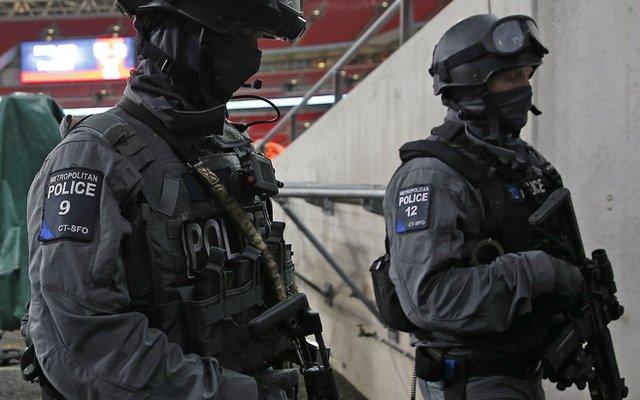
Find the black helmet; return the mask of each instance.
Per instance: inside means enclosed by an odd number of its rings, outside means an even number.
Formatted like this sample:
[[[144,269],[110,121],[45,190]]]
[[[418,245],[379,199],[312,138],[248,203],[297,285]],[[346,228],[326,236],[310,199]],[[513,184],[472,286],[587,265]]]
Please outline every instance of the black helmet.
[[[454,87],[471,87],[484,85],[497,72],[514,67],[525,66],[531,66],[536,67],[542,64],[542,58],[548,51],[541,43],[536,23],[531,17],[519,15],[510,16],[500,19],[492,14],[474,15],[463,20],[452,27],[445,33],[436,46],[433,53],[433,60],[429,72],[434,79],[434,92],[437,96],[442,93],[444,89]]]
[[[303,0],[189,0],[185,1],[175,0],[116,0],[116,6],[126,15],[135,15],[141,12],[156,10],[164,10],[178,14],[192,20],[205,27],[220,33],[231,33],[249,30],[259,33],[264,37],[293,41],[299,38],[306,30],[307,22],[303,17]]]

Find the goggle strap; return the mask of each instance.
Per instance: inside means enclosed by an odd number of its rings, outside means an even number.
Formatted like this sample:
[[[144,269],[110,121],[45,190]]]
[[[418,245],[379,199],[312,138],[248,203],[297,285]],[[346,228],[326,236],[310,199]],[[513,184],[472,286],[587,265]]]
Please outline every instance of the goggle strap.
[[[477,43],[454,54],[442,62],[438,64],[437,68],[438,74],[441,78],[445,76],[450,78],[450,71],[459,66],[468,63],[488,53],[482,43]]]

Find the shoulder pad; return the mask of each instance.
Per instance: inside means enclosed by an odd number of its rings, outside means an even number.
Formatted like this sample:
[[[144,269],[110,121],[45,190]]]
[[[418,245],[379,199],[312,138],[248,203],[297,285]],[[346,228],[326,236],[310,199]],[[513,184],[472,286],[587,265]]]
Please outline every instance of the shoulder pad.
[[[487,168],[477,163],[461,152],[457,149],[443,142],[432,141],[423,139],[406,143],[400,148],[400,159],[405,163],[415,158],[426,157],[430,157],[438,159],[455,170],[472,183],[477,183],[484,178],[487,172]]]
[[[126,121],[108,111],[104,113],[93,115],[81,121],[76,127],[87,127],[96,131],[108,142],[114,150],[128,158],[135,168],[140,171],[155,159],[154,155],[146,148],[146,146],[138,136],[130,127]]]
[[[126,138],[126,127],[124,122],[108,112],[90,115],[80,119],[76,119],[71,115],[66,115],[60,125],[60,133],[63,139],[67,138],[70,135],[75,133],[81,128],[89,128],[98,133],[114,147],[119,140]]]
[[[128,130],[125,122],[119,118],[108,112],[92,115],[84,119],[74,126],[74,128],[85,127],[91,128],[99,133],[114,147],[121,141],[126,139]]]
[[[60,134],[63,139],[70,133],[74,125],[73,122],[73,116],[71,115],[66,115],[61,122],[59,130]]]

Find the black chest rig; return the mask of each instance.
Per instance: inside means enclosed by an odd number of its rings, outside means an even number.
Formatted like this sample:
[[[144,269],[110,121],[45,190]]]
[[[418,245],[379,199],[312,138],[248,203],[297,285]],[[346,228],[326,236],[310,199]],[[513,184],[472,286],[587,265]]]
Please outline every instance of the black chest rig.
[[[133,235],[121,246],[133,311],[143,312],[148,318],[150,326],[162,330],[172,342],[179,344],[184,352],[216,357],[225,367],[241,372],[251,373],[268,366],[271,358],[291,348],[290,340],[281,338],[268,343],[253,341],[246,324],[273,304],[259,251],[250,246],[223,208],[167,143],[156,133],[158,126],[149,127],[149,115],[132,115],[118,107],[104,114],[93,116],[79,123],[99,132],[117,152],[126,157],[141,176],[141,187],[136,198],[123,207],[123,213],[133,225]],[[254,152],[249,139],[226,122],[224,133],[212,136],[203,146],[199,159],[219,176],[225,186],[242,207],[270,247],[287,286],[293,283],[293,264],[291,260],[291,248],[283,239],[284,223],[272,221],[270,203],[263,187],[255,187],[250,184],[262,180],[251,179],[256,173],[273,174],[270,162]]]
[[[418,157],[434,157],[453,168],[469,181],[482,194],[483,218],[480,232],[464,232],[466,241],[474,242],[462,262],[476,264],[486,264],[502,254],[537,249],[548,241],[528,222],[529,218],[555,189],[562,187],[561,177],[549,162],[528,163],[517,168],[504,165],[493,155],[473,144],[465,135],[463,125],[447,121],[444,125],[434,128],[432,134],[438,136],[438,140],[420,140],[407,143],[399,150],[403,163]],[[462,148],[474,152],[477,157],[471,158]],[[532,149],[527,150],[533,153]]]

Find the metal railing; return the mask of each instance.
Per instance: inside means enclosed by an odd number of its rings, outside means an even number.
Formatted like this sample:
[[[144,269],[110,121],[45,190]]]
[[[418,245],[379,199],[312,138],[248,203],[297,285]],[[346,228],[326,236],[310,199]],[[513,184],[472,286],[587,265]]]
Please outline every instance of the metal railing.
[[[297,197],[301,198],[314,197],[325,197],[345,199],[381,199],[384,195],[386,186],[382,185],[371,185],[365,184],[361,185],[355,184],[328,184],[305,182],[287,182],[279,192],[279,197]]]
[[[382,216],[382,200],[387,186],[382,185],[328,184],[304,182],[301,183],[286,183],[284,188],[280,189],[278,198],[289,198],[287,197],[301,198],[312,204],[322,207],[325,214],[332,215],[334,203],[340,203],[355,204],[363,206],[366,210]]]
[[[380,323],[384,324],[378,313],[377,307],[373,301],[361,290],[357,284],[322,244],[320,241],[302,221],[300,217],[289,206],[286,201],[279,200],[278,203],[284,212],[311,243],[322,256],[329,265],[351,289],[352,295],[358,299]],[[319,288],[319,285],[315,284],[313,285]]]
[[[376,306],[354,281],[309,228],[289,205],[287,201],[288,198],[301,198],[325,208],[328,202],[339,202],[353,204],[363,203],[367,209],[367,201],[381,203],[386,187],[378,185],[321,184],[315,183],[286,183],[283,188],[275,199],[285,213],[322,256],[329,265],[351,289],[353,296],[360,300],[365,307],[381,322]],[[311,281],[301,275],[302,280],[325,297],[330,303],[335,295],[332,287],[327,283],[322,286]],[[318,199],[323,201],[319,204],[314,203]]]
[[[325,75],[312,86],[303,98],[299,104],[295,106],[284,116],[277,123],[262,139],[257,146],[260,151],[264,151],[264,146],[290,121],[295,122],[295,115],[306,106],[308,101],[333,77],[334,85],[335,103],[338,103],[343,96],[342,82],[343,78],[341,74],[342,70],[356,53],[390,21],[399,11],[400,15],[400,27],[399,31],[400,39],[400,45],[404,44],[413,34],[413,0],[395,0],[387,9],[362,35],[328,71]]]
[[[325,206],[327,201],[354,204],[362,201],[367,209],[366,201],[377,202],[381,204],[384,195],[385,187],[380,185],[319,184],[315,183],[287,183],[275,199],[284,212],[311,243],[334,271],[351,290],[351,295],[359,300],[382,325],[386,325],[381,319],[375,304],[330,253],[310,229],[290,206],[288,200],[290,198],[300,198],[317,205]],[[389,338],[382,337],[377,331],[367,333],[364,329],[364,325],[360,324],[358,337],[371,338],[380,342],[413,361],[415,358],[413,354],[400,346],[398,332],[389,328],[387,332]],[[297,271],[296,276],[305,283],[308,287],[322,295],[329,305],[333,307],[333,299],[337,294],[330,283],[326,282],[320,285]],[[318,199],[324,200],[319,205],[314,202]]]

